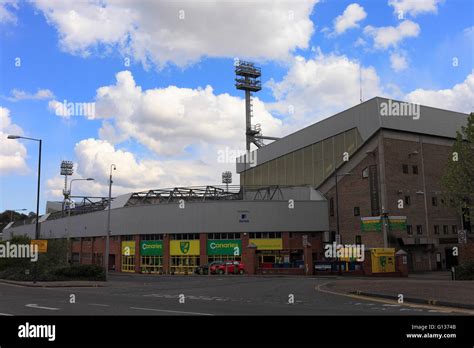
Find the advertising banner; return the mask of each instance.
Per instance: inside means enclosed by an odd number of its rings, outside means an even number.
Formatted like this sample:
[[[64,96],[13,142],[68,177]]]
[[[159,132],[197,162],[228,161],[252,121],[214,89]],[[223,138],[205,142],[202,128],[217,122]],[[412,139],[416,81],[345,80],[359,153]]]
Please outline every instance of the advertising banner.
[[[140,255],[143,256],[162,256],[163,254],[163,241],[159,240],[151,240],[149,241],[141,241],[140,244]]]
[[[407,220],[406,216],[389,216],[388,219],[389,230],[393,231],[397,230],[401,231],[405,231],[407,223],[406,225]]]
[[[380,216],[377,216],[373,217],[361,217],[361,231],[365,232],[376,231],[381,231],[381,218]]]
[[[122,255],[128,256],[132,256],[135,255],[135,241],[122,241],[121,245]]]
[[[198,240],[174,240],[170,241],[170,255],[176,256],[183,255],[188,255],[199,256],[200,254],[200,241]]]
[[[207,240],[207,255],[230,255],[239,256],[241,255],[242,245],[241,240]]]
[[[249,242],[254,244],[257,246],[257,250],[282,250],[282,240],[283,239],[280,238],[276,239],[250,239]]]
[[[46,240],[31,240],[30,244],[33,245],[37,245],[38,251],[40,253],[46,253],[47,251],[48,241]]]

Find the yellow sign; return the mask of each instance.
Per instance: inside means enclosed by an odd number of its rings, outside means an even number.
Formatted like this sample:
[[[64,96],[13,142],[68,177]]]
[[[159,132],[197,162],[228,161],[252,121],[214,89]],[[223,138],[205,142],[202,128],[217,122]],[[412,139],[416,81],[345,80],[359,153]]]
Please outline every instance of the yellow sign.
[[[257,250],[282,250],[282,239],[280,238],[278,239],[251,239],[250,238],[249,243],[255,244],[257,246]]]
[[[372,273],[380,273],[395,272],[395,248],[371,248],[371,253]]]
[[[170,255],[200,255],[200,241],[198,240],[172,240],[174,241],[170,241]]]
[[[122,255],[127,256],[131,256],[135,255],[135,241],[122,241],[121,246],[122,251]]]
[[[37,245],[38,251],[40,253],[45,253],[47,252],[47,248],[48,242],[47,240],[31,240],[30,244],[33,245]]]

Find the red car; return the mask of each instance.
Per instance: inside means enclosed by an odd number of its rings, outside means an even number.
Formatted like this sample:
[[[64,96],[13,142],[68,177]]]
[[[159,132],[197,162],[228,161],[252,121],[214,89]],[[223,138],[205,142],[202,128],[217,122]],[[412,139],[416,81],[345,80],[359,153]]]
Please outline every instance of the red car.
[[[227,269],[227,273],[230,274],[244,274],[245,272],[245,265],[239,261],[225,261],[224,263],[216,265],[212,265],[210,268],[211,272],[211,274],[225,274],[226,272],[226,267]]]

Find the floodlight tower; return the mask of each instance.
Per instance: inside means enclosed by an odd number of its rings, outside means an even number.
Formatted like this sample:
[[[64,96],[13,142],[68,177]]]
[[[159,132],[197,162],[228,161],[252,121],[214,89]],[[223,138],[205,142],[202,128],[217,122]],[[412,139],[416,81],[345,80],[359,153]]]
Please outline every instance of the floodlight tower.
[[[60,171],[60,175],[64,175],[65,181],[65,185],[63,191],[64,198],[62,206],[62,211],[64,214],[64,209],[66,201],[69,201],[70,191],[68,191],[67,181],[68,176],[71,176],[73,173],[73,162],[71,161],[62,161],[60,166],[61,170]]]
[[[253,125],[251,124],[252,110],[252,92],[257,92],[261,90],[261,83],[260,79],[261,75],[261,68],[255,66],[254,63],[245,61],[237,61],[235,65],[235,72],[236,76],[235,81],[235,87],[240,90],[245,90],[246,120],[246,143],[247,157],[250,152],[250,144],[252,143],[259,148],[265,145],[261,139],[274,140],[279,139],[275,137],[263,136],[261,132],[261,128],[260,124]]]
[[[232,184],[232,172],[228,171],[226,171],[222,173],[222,183],[226,184],[226,192],[228,192],[228,186],[231,182]]]

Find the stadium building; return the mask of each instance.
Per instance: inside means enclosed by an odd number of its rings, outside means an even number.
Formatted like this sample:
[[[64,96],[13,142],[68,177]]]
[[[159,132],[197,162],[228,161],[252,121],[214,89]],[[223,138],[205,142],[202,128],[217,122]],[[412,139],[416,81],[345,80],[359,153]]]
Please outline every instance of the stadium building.
[[[197,266],[216,260],[241,259],[248,267],[249,273],[278,273],[313,274],[313,262],[324,259],[324,244],[331,243],[363,244],[367,248],[389,247],[408,252],[408,266],[412,271],[446,269],[458,262],[452,251],[465,232],[465,238],[473,238],[468,211],[458,212],[444,205],[440,183],[444,164],[450,157],[457,130],[468,123],[466,114],[400,102],[376,97],[264,146],[260,141],[248,164],[245,157],[237,159],[236,168],[240,176],[240,186],[214,186],[167,189],[133,193],[117,197],[111,201],[111,240],[109,267],[117,271],[172,274],[189,273]],[[51,203],[47,213],[40,218],[41,238],[72,238],[72,257],[74,262],[104,264],[108,199],[84,201],[71,211],[71,217],[66,216]],[[3,238],[26,234],[34,238],[34,220],[13,222],[4,229]]]

